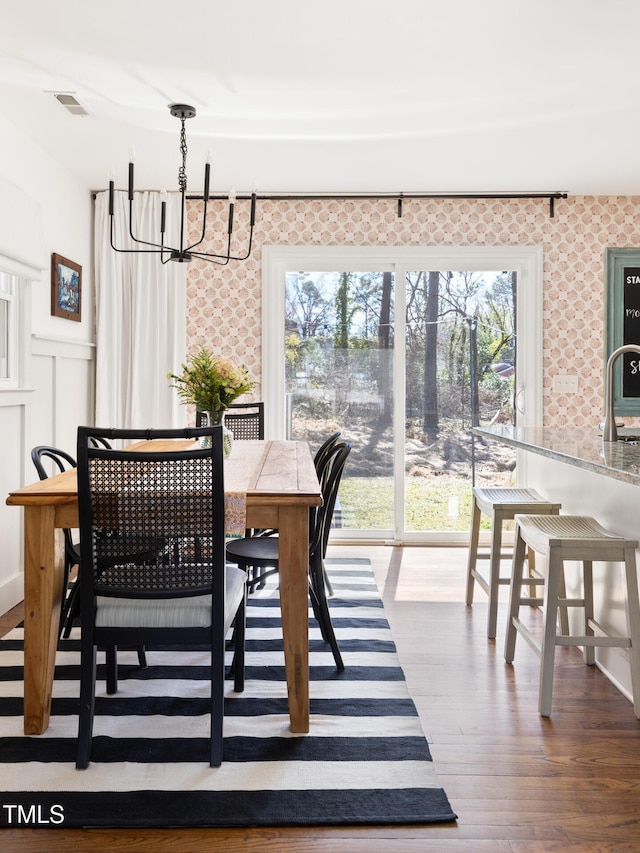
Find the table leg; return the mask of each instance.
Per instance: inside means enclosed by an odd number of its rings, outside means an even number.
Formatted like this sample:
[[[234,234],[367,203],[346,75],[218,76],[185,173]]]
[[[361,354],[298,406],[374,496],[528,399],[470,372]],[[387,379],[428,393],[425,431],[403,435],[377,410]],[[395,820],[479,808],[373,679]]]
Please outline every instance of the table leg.
[[[309,507],[286,506],[279,509],[279,578],[283,636],[291,731],[295,733],[307,733],[309,729],[309,655],[308,632],[308,576],[309,546],[308,537]]]
[[[29,506],[25,508],[24,527],[24,583],[25,587],[24,618],[24,734],[41,734],[49,725],[55,658],[57,645],[64,571],[64,542],[62,530],[55,528],[55,506]]]

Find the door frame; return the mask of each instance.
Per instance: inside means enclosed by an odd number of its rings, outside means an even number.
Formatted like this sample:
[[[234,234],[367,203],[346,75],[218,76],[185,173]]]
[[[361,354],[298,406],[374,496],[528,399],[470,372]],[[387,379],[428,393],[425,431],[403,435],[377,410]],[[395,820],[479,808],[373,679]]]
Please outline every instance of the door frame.
[[[542,426],[542,308],[543,256],[542,247],[537,245],[507,246],[367,246],[363,247],[302,245],[294,246],[268,245],[262,249],[262,395],[265,402],[265,437],[272,439],[285,438],[286,418],[284,355],[284,317],[285,273],[293,271],[393,271],[395,276],[395,342],[404,341],[405,276],[407,271],[423,270],[516,270],[518,303],[517,318],[518,362],[515,395],[518,426],[537,427]],[[404,542],[428,542],[436,544],[462,544],[469,538],[466,532],[431,533],[427,536],[421,532],[404,532],[399,522],[399,507],[404,508],[404,481],[396,472],[403,470],[404,442],[398,439],[395,444],[395,531],[371,531],[371,538],[356,531],[335,531],[336,538],[390,540],[397,544]],[[394,351],[394,426],[397,437],[403,435],[405,391],[404,368],[404,348],[396,344]],[[526,454],[519,454],[517,468],[519,480],[526,481]]]

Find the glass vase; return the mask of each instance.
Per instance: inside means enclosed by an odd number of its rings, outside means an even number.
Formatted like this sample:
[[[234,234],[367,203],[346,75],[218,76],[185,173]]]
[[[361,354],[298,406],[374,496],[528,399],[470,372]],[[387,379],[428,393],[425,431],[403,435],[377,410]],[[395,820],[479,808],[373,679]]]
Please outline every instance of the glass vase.
[[[200,425],[203,427],[215,426],[222,425],[223,441],[223,449],[225,458],[229,457],[231,453],[233,444],[233,432],[225,426],[225,416],[226,410],[221,409],[214,411],[203,411],[200,413],[201,419]],[[211,446],[210,437],[201,437],[200,442],[201,446]]]

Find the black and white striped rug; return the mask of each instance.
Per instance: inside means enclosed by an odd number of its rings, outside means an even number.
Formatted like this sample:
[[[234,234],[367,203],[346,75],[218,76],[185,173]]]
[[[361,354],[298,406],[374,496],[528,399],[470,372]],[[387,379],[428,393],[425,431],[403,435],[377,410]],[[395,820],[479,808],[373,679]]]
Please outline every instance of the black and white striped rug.
[[[147,651],[148,669],[139,670],[136,653],[119,653],[119,691],[116,697],[106,697],[103,680],[98,683],[92,762],[86,771],[75,770],[79,652],[78,638],[63,641],[57,656],[51,722],[46,734],[27,738],[22,732],[22,631],[19,627],[0,641],[0,826],[97,827],[189,827],[431,823],[456,820],[448,799],[439,783],[413,701],[409,695],[368,560],[328,561],[334,593],[330,607],[347,670],[337,674],[330,649],[322,641],[314,619],[310,624],[311,724],[309,736],[292,735],[289,730],[277,587],[269,587],[248,599],[246,692],[237,696],[228,681],[223,766],[213,769],[208,766],[208,669],[206,652]]]

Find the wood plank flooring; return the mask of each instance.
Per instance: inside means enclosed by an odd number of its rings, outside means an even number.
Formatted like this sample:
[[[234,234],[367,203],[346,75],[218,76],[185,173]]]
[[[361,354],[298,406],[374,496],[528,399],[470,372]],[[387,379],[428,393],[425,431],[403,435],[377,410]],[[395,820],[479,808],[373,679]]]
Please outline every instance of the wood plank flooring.
[[[520,638],[513,667],[505,665],[502,652],[507,590],[503,588],[497,641],[486,639],[486,596],[478,589],[473,608],[464,606],[465,548],[331,547],[329,556],[368,556],[372,560],[407,681],[419,711],[441,781],[459,818],[457,824],[438,826],[177,831],[163,830],[2,830],[1,838],[3,853],[25,853],[41,847],[51,853],[80,852],[218,853],[259,853],[443,853],[638,853],[640,849],[640,722],[635,719],[631,704],[596,668],[585,667],[577,649],[558,649],[552,717],[545,720],[537,715],[538,659]],[[19,609],[0,619],[0,633],[13,625],[21,616]],[[530,611],[534,625],[538,612]]]

